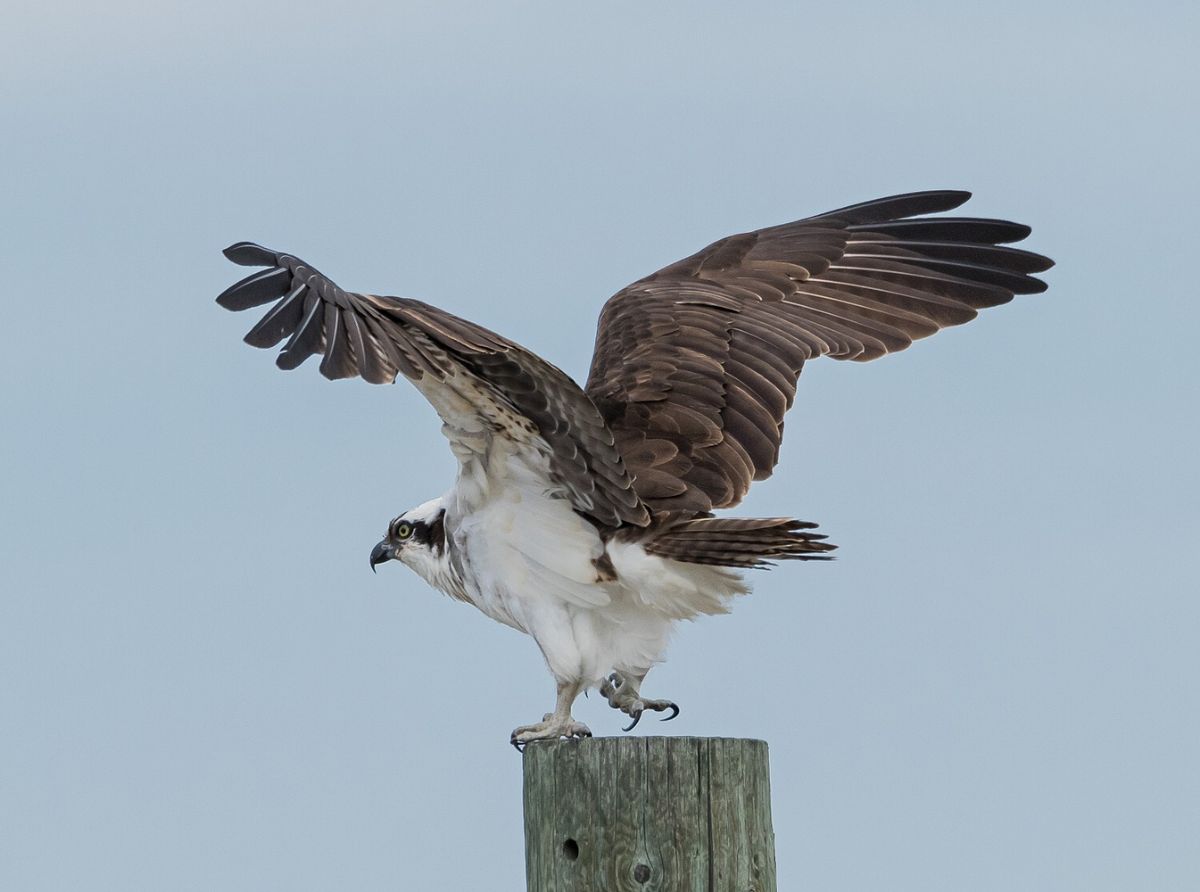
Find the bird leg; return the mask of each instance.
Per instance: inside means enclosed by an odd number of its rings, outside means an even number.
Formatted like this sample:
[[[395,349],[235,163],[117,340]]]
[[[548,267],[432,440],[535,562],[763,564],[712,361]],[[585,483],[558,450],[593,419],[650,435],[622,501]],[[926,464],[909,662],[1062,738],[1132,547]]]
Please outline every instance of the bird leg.
[[[671,711],[671,714],[660,721],[668,721],[675,718],[679,713],[679,708],[673,701],[648,699],[641,697],[640,686],[646,674],[637,675],[618,671],[613,672],[600,686],[600,692],[608,701],[611,706],[629,715],[633,720],[623,731],[630,731],[637,725],[644,711],[648,710],[660,712]]]
[[[588,727],[572,718],[571,709],[573,703],[583,685],[577,682],[559,682],[557,686],[557,700],[555,712],[545,715],[542,722],[536,724],[523,726],[514,729],[510,737],[510,743],[520,751],[524,745],[537,740],[554,740],[561,737],[572,738],[592,737],[592,733]]]

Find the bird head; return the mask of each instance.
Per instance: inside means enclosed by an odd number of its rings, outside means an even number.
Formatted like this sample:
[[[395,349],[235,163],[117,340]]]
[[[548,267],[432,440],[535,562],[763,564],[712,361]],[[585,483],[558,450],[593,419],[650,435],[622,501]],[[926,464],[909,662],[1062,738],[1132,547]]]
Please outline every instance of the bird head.
[[[425,503],[400,515],[390,522],[386,536],[374,546],[370,556],[370,564],[373,571],[380,564],[392,560],[398,560],[435,585],[433,579],[444,569],[446,548],[445,513],[443,500],[439,498]]]

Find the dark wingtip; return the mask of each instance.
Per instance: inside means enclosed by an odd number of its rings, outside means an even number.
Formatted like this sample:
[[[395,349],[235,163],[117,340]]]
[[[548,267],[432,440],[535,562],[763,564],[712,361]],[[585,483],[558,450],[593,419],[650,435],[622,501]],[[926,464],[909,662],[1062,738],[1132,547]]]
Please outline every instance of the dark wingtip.
[[[224,308],[235,311],[243,311],[278,299],[289,293],[291,273],[288,269],[281,267],[275,268],[272,262],[272,268],[254,273],[229,287],[216,298],[216,302]]]
[[[925,215],[949,211],[959,207],[973,196],[967,190],[928,190],[893,195],[851,205],[828,212],[812,219],[837,219],[852,226],[861,226],[884,223],[893,223]]]
[[[1051,258],[1043,256],[1042,259],[1045,265],[1039,270],[1036,272],[1043,272],[1048,270],[1056,266],[1056,262]]]
[[[1029,237],[1033,231],[1032,226],[1028,225],[1028,224],[1014,223],[1013,226],[1019,228],[1020,232],[1012,241],[1020,241]]]
[[[916,213],[939,213],[953,210],[963,205],[973,197],[973,192],[966,190],[942,189],[944,190],[932,190],[926,193],[916,193],[912,195],[913,199],[919,200],[931,209],[920,211]]]
[[[278,260],[276,253],[255,243],[243,241],[231,245],[222,252],[227,259],[239,265],[248,266],[265,265],[274,266]]]
[[[952,207],[958,207],[965,203],[973,197],[973,193],[969,190],[949,189],[932,190],[928,193],[930,197],[937,196],[944,198],[947,203],[953,202]]]

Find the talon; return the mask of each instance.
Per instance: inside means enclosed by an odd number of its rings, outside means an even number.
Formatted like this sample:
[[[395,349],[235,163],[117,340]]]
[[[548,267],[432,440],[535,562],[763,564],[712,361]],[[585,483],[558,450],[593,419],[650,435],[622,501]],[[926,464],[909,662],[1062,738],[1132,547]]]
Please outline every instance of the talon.
[[[680,708],[675,703],[671,702],[668,705],[672,711],[671,715],[659,720],[663,722],[672,720],[678,716],[680,712]]]
[[[555,719],[551,714],[542,723],[517,727],[510,736],[510,743],[520,752],[524,752],[524,748],[530,743],[541,740],[556,740],[561,738],[592,737],[590,729],[584,724],[570,719]]]
[[[623,728],[623,732],[628,732],[635,728],[639,722],[642,715],[642,711],[640,711],[633,715],[633,720],[627,727]]]

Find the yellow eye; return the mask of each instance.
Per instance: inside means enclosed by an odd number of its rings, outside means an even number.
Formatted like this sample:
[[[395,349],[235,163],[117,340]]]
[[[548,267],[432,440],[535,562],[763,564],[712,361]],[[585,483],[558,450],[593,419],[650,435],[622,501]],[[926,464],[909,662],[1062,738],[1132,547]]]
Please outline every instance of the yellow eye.
[[[404,540],[411,537],[413,530],[412,526],[407,523],[402,523],[397,526],[395,533],[396,538],[400,540]]]

